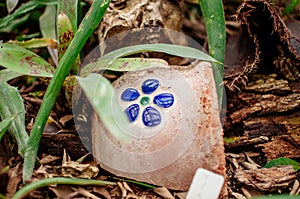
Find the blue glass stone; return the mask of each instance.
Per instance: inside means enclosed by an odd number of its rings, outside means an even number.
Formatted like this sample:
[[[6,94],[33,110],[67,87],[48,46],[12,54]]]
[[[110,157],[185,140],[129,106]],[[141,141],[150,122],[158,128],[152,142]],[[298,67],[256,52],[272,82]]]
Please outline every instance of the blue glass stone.
[[[133,104],[131,105],[125,109],[125,112],[130,122],[134,122],[136,119],[139,113],[140,108],[138,104]]]
[[[140,95],[138,91],[136,89],[132,88],[128,88],[124,91],[123,92],[121,96],[121,99],[125,101],[133,101],[137,99]]]
[[[143,122],[145,126],[149,127],[153,127],[159,125],[161,122],[161,116],[158,110],[153,107],[149,106],[145,108],[142,115]]]
[[[142,85],[142,89],[143,93],[147,94],[151,94],[152,93],[157,89],[159,85],[159,81],[155,79],[147,79],[149,80],[145,80]]]
[[[153,100],[154,104],[155,104],[163,108],[168,108],[173,105],[174,101],[174,96],[170,93],[161,93],[163,94],[156,95]]]

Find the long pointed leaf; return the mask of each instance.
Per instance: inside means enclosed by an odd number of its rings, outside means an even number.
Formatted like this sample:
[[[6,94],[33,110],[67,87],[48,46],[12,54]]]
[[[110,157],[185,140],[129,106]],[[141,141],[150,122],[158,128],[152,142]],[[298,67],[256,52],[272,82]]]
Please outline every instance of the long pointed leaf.
[[[9,128],[9,132],[15,137],[17,141],[19,154],[23,157],[25,152],[27,142],[28,140],[28,135],[25,128],[25,110],[22,98],[21,98],[20,94],[16,88],[9,85],[5,82],[0,82],[0,100],[1,98],[0,107],[0,115],[2,119],[5,119],[16,115],[18,114],[20,115],[16,116]]]
[[[80,72],[80,76],[86,76],[91,73],[95,72],[95,73],[100,71],[102,70],[123,71],[134,71],[143,70],[155,67],[155,68],[159,67],[163,67],[165,68],[169,67],[167,62],[161,59],[151,58],[119,58],[114,60],[108,59],[110,60],[105,60],[100,58],[96,61],[86,65],[82,68]]]
[[[39,7],[47,5],[56,5],[57,3],[57,1],[55,0],[34,0],[30,1],[21,5],[15,12],[11,14],[6,16],[6,17],[0,19],[0,28],[7,26],[11,21],[33,10]]]
[[[28,49],[33,48],[37,48],[48,47],[55,48],[56,46],[57,45],[55,40],[54,39],[44,38],[34,38],[29,40],[23,41],[11,40],[6,43],[12,44],[16,44],[15,45],[21,46]]]
[[[61,57],[62,58],[66,51],[69,45],[74,37],[74,31],[72,30],[72,26],[70,21],[68,17],[65,13],[62,12],[58,14],[57,21],[58,42],[58,60],[60,61]],[[71,74],[76,75],[78,74],[78,72],[80,65],[80,59],[78,55],[76,59],[76,60],[73,64],[71,71]]]
[[[56,36],[56,20],[52,20],[56,18],[56,6],[47,6],[44,12],[40,17],[39,20],[39,24],[41,32],[44,38],[51,38],[55,40],[57,39]],[[49,48],[49,47],[47,48],[52,59],[55,65],[57,66],[58,62],[58,53],[57,49]]]
[[[4,69],[0,71],[0,82],[6,82],[12,79],[23,75],[23,74],[13,71],[12,71],[8,69]]]
[[[21,189],[16,192],[14,196],[11,197],[11,199],[18,199],[23,198],[28,194],[33,191],[39,188],[41,188],[49,185],[56,184],[54,185],[60,184],[79,185],[77,186],[88,185],[95,185],[99,186],[114,185],[117,183],[113,182],[98,180],[94,180],[86,179],[72,178],[54,177],[55,178],[50,178],[44,179],[37,181],[31,183],[25,186]]]
[[[212,53],[215,57],[215,58],[197,49],[185,46],[176,45],[172,44],[145,44],[141,45],[136,45],[122,48],[108,53],[99,59],[114,59],[125,56],[141,52],[150,51],[154,51],[166,53],[172,55],[201,60],[213,62],[212,64],[217,91],[219,104],[219,108],[221,109],[222,104],[223,92],[223,88],[222,84],[223,80],[223,64],[224,58],[225,52],[222,45],[217,47],[217,52]],[[218,41],[225,42],[225,35],[222,39],[221,35]],[[221,62],[216,59],[220,58]],[[223,55],[222,57],[222,53],[224,53]],[[224,24],[225,26],[225,21]],[[215,48],[210,48],[213,49]]]
[[[52,77],[53,74],[55,70],[55,68],[47,62],[45,60],[34,53],[22,47],[16,45],[10,44],[0,44],[0,65],[9,69],[16,72],[28,75],[35,76]]]
[[[78,81],[85,94],[97,113],[100,117],[108,130],[117,138],[122,140],[130,138],[125,134],[123,133],[119,127],[126,128],[128,125],[128,121],[125,114],[122,110],[120,106],[116,96],[115,97],[114,89],[109,81],[104,77],[98,74],[93,73],[88,76],[84,78],[78,77],[77,78]]]
[[[141,52],[152,51],[161,52],[166,53],[172,55],[201,60],[214,62],[216,63],[220,63],[219,61],[203,52],[197,49],[185,46],[170,44],[145,44],[141,45],[135,45],[127,47],[124,47],[120,49],[110,52],[103,56],[102,59],[114,59],[125,56]]]
[[[7,129],[12,122],[14,118],[12,115],[11,117],[9,117],[5,119],[0,122],[0,142],[2,138],[5,134],[7,130]]]
[[[69,73],[74,62],[80,51],[91,34],[92,34],[99,24],[110,2],[109,0],[94,0],[88,12],[82,21],[71,43],[66,52],[62,58],[55,72],[53,77],[50,82],[45,94],[44,98],[37,116],[28,141],[28,146],[25,154],[23,174],[23,181],[30,180],[33,171],[38,149],[39,144],[45,124],[51,111],[54,104],[65,79]]]
[[[78,0],[58,0],[58,13],[64,12],[63,13],[69,18],[71,25],[73,33],[77,31],[77,24],[78,12],[77,14],[78,6]]]
[[[211,56],[218,60],[222,63],[224,63],[226,44],[225,18],[222,0],[199,0],[200,6],[205,22],[208,39],[209,52]],[[222,105],[223,91],[223,65],[219,64],[213,63],[213,67],[214,77],[216,85],[218,97],[219,105],[220,110]]]

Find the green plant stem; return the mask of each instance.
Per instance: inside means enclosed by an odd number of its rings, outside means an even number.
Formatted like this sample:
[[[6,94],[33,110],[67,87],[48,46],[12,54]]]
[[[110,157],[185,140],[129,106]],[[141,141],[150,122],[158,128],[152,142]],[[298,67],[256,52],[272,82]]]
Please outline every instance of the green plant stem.
[[[74,178],[68,178],[58,177],[56,178],[43,179],[29,184],[25,186],[21,189],[15,193],[15,195],[10,199],[20,199],[26,196],[30,192],[39,188],[54,184],[60,184],[79,185],[98,185],[103,186],[110,185],[114,185],[117,183],[99,180],[80,179]]]
[[[121,181],[124,181],[130,183],[146,188],[155,189],[153,188],[157,188],[160,186],[156,186],[141,182],[133,180],[128,179],[124,179],[116,177],[113,177],[113,179]]]
[[[207,34],[208,36],[208,41],[209,51],[210,55],[222,63],[224,63],[226,46],[226,36],[225,17],[224,13],[222,0],[199,0],[201,11],[205,20]],[[223,65],[214,63],[213,63],[213,69],[214,75],[217,91],[219,103],[219,109],[222,105],[223,91],[223,85],[222,87],[223,79]]]
[[[94,1],[85,17],[82,22],[72,41],[58,65],[58,67],[55,72],[51,81],[50,82],[45,94],[44,98],[32,129],[30,135],[27,145],[25,154],[23,174],[23,181],[30,180],[32,175],[39,145],[43,130],[50,113],[62,86],[65,79],[69,73],[71,69],[72,65],[80,51],[89,37],[97,27],[103,16],[110,2],[109,0],[94,0]]]

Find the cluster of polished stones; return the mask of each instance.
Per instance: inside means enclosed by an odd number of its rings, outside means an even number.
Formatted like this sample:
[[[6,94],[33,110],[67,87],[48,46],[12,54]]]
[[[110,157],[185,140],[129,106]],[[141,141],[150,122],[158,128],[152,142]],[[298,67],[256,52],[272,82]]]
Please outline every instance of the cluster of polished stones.
[[[127,116],[129,121],[132,122],[136,121],[142,108],[142,120],[144,125],[148,127],[153,127],[158,125],[161,123],[162,119],[159,109],[155,108],[154,105],[156,105],[161,108],[167,108],[171,107],[174,103],[174,98],[173,94],[164,92],[165,93],[160,93],[154,96],[154,97],[151,101],[151,97],[158,88],[160,86],[160,82],[156,79],[147,79],[142,83],[141,88],[143,95],[142,97],[137,89],[133,88],[127,88],[122,92],[121,97],[122,100],[128,102],[133,102],[124,110]],[[152,100],[154,106],[150,105]]]

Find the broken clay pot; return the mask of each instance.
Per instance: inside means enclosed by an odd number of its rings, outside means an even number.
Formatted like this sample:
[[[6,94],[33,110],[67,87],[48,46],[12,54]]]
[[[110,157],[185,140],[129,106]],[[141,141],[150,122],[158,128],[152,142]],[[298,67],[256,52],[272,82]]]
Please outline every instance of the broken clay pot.
[[[92,124],[93,154],[103,168],[116,175],[132,179],[166,187],[170,189],[187,191],[197,168],[203,168],[219,174],[225,177],[225,158],[223,144],[223,135],[218,108],[217,95],[211,63],[202,61],[197,61],[188,67],[174,66],[167,68],[154,68],[146,70],[126,73],[114,82],[113,85],[121,106],[128,117],[128,128],[118,127],[131,137],[129,141],[119,140],[108,131],[95,113],[93,117]]]

